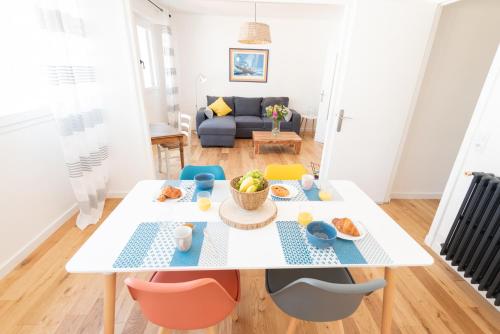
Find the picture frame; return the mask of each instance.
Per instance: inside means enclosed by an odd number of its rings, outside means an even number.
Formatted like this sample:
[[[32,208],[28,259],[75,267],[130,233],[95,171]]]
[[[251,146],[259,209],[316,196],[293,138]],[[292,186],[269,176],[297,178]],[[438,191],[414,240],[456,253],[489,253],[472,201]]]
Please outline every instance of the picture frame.
[[[268,73],[269,49],[256,49],[234,48],[229,48],[229,81],[234,82],[247,82],[266,83],[268,79]]]

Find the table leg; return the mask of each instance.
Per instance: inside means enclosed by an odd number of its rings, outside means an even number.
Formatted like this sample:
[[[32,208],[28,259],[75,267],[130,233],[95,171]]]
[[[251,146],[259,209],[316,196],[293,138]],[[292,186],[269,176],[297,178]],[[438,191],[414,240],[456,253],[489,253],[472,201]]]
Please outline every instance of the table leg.
[[[115,306],[116,284],[116,273],[109,274],[104,274],[104,306],[103,308],[104,334],[114,334],[115,314]]]
[[[161,151],[161,147],[160,145],[156,145],[157,149],[157,153],[158,167],[158,172],[161,173],[162,169],[162,162]]]
[[[184,168],[184,149],[183,136],[180,136],[179,139],[179,146],[180,154],[181,168]]]
[[[301,142],[297,142],[299,143],[295,143],[295,154],[300,154],[301,146]]]
[[[259,144],[255,142],[254,143],[254,153],[255,155],[259,153]]]
[[[389,267],[385,267],[385,275],[386,285],[384,289],[383,296],[383,306],[382,315],[381,334],[389,334],[391,331],[392,317],[394,301],[395,289],[395,284],[394,269]]]

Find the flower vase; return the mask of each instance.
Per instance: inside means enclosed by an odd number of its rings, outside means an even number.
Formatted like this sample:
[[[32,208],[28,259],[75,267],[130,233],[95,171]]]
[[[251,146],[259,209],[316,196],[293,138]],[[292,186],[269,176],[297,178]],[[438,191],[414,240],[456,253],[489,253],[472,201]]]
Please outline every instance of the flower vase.
[[[278,136],[280,132],[280,121],[276,119],[274,119],[273,122],[273,126],[272,131],[271,131],[273,136]]]

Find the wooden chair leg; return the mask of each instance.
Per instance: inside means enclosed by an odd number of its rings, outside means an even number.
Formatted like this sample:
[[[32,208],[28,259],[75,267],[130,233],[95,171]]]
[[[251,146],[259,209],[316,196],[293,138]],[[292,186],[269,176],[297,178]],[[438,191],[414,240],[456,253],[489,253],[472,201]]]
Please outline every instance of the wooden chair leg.
[[[216,334],[217,332],[217,326],[211,326],[213,327],[209,327],[207,330],[207,334]]]
[[[297,326],[298,324],[298,319],[294,318],[291,318],[290,322],[288,326],[286,334],[294,334]]]
[[[157,149],[157,153],[158,167],[158,171],[160,175],[162,171],[162,162],[161,147],[160,145],[156,145]]]

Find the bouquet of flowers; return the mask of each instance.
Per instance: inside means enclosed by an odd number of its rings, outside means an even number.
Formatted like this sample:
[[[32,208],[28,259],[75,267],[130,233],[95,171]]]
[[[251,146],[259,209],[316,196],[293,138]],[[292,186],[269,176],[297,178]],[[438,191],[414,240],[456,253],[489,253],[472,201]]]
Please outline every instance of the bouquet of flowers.
[[[290,113],[290,109],[284,105],[282,104],[277,104],[275,105],[266,107],[266,111],[267,117],[271,118],[274,120],[280,121],[284,120],[286,116]]]

